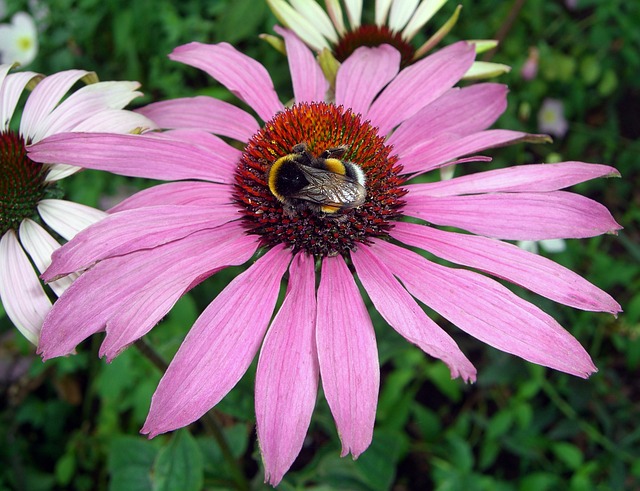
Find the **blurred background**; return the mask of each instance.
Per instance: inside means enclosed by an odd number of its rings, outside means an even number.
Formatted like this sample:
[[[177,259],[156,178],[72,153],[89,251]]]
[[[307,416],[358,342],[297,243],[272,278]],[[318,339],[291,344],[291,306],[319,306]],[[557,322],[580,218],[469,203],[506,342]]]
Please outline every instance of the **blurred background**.
[[[382,367],[382,384],[373,445],[356,461],[339,458],[339,442],[326,401],[320,396],[304,449],[278,489],[430,490],[640,490],[640,310],[640,82],[640,2],[617,0],[449,1],[416,39],[417,45],[449,18],[458,4],[463,6],[459,21],[441,45],[462,39],[500,38],[500,47],[481,57],[512,66],[512,71],[496,80],[510,86],[509,107],[495,127],[553,134],[554,143],[542,145],[523,144],[490,152],[493,166],[575,160],[610,164],[620,170],[622,179],[601,179],[576,186],[577,191],[604,203],[624,227],[619,235],[538,246],[538,252],[574,270],[614,296],[625,310],[619,317],[576,311],[513,287],[516,292],[548,312],[580,340],[600,370],[587,381],[551,371],[497,351],[461,333],[441,319],[436,319],[456,340],[478,369],[478,382],[471,386],[450,378],[448,369],[399,337],[372,309]],[[133,347],[109,364],[97,358],[100,335],[81,345],[77,356],[43,363],[10,323],[0,305],[0,489],[68,490],[234,489],[232,475],[218,447],[201,424],[150,441],[138,434],[161,372]],[[206,94],[236,102],[228,92],[197,70],[170,61],[166,55],[176,46],[190,41],[229,42],[267,66],[283,101],[292,94],[285,57],[257,37],[271,32],[276,20],[264,2],[256,0],[47,0],[0,0],[0,23],[11,24],[15,12],[26,12],[33,20],[37,36],[36,53],[24,68],[48,74],[69,68],[94,69],[102,80],[138,80],[145,95],[136,105],[175,97]],[[263,488],[263,474],[255,437],[253,403],[254,367],[216,408],[232,451],[255,489]],[[146,339],[169,361],[197,315],[239,270],[234,267],[211,278],[186,295]],[[105,209],[152,182],[86,170],[62,182],[68,199]],[[477,162],[455,172],[472,172],[488,166]],[[373,18],[373,1],[365,3],[365,17]]]

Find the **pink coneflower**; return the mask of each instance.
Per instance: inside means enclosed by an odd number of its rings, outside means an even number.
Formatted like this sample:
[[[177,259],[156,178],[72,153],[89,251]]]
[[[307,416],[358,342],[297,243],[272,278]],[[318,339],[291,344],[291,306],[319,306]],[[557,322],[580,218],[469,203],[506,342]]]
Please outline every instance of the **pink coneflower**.
[[[596,369],[586,351],[555,320],[493,279],[465,267],[506,279],[554,300],[581,309],[617,313],[621,308],[610,296],[567,269],[501,240],[536,240],[558,237],[588,237],[620,229],[603,205],[561,189],[592,178],[617,174],[612,167],[575,162],[521,166],[484,172],[440,182],[407,184],[405,180],[451,163],[487,159],[461,157],[526,138],[525,133],[487,129],[506,108],[506,88],[498,84],[482,84],[460,89],[453,87],[474,61],[474,48],[461,41],[400,71],[400,52],[389,46],[359,49],[341,65],[336,81],[335,102],[325,103],[327,83],[310,50],[291,33],[283,29],[296,101],[290,108],[280,102],[264,67],[227,44],[209,45],[194,43],[177,48],[170,58],[205,70],[255,111],[262,125],[250,113],[211,97],[197,97],[153,104],[142,111],[164,128],[182,128],[155,136],[63,135],[31,147],[31,159],[46,162],[73,154],[75,164],[132,175],[179,180],[140,192],[116,207],[113,215],[81,233],[54,256],[54,262],[44,275],[47,280],[88,268],[55,305],[44,326],[40,348],[45,359],[71,353],[80,341],[99,331],[107,331],[100,353],[110,359],[153,327],[185,291],[226,266],[247,262],[260,247],[262,254],[212,301],[191,329],[156,390],[143,432],[152,436],[190,424],[219,402],[237,383],[259,351],[255,394],[257,430],[267,481],[277,485],[302,448],[320,381],[342,441],[342,454],[360,455],[371,443],[379,386],[379,367],[374,330],[355,277],[385,320],[405,338],[448,365],[452,376],[474,381],[477,372],[453,340],[424,313],[416,298],[465,331],[490,345],[536,363],[585,378]],[[343,161],[356,163],[364,173],[365,201],[340,210],[337,201],[298,199],[282,202],[276,195],[285,193],[271,178],[274,164],[291,171],[291,184],[301,176],[289,162],[304,161],[311,180],[320,172],[316,159],[324,153],[354,203],[360,189],[347,175]],[[443,266],[408,248],[416,247],[466,268]],[[282,305],[271,322],[282,279],[288,270],[288,289]],[[242,142],[241,151],[211,133]],[[438,226],[455,227],[472,233],[445,231]],[[404,221],[407,216],[422,220],[420,224]]]
[[[131,100],[139,95],[137,82],[112,82],[92,83],[79,89],[62,102],[62,98],[81,78],[91,82],[96,76],[89,72],[78,70],[65,71],[44,78],[33,72],[8,74],[11,65],[0,65],[0,299],[11,321],[29,341],[36,345],[43,320],[52,304],[31,263],[42,273],[49,266],[51,254],[60,245],[50,232],[68,240],[82,229],[106,216],[104,212],[79,204],[59,199],[63,195],[57,185],[58,181],[76,172],[79,168],[62,164],[67,161],[62,158],[45,165],[33,161],[26,154],[26,145],[47,139],[57,133],[74,131],[83,132],[94,131],[124,133],[143,127],[151,127],[152,123],[144,116],[121,109]],[[25,86],[39,82],[27,100],[22,115],[18,131],[11,130],[10,122]],[[70,285],[71,277],[48,283],[54,294],[59,295]]]

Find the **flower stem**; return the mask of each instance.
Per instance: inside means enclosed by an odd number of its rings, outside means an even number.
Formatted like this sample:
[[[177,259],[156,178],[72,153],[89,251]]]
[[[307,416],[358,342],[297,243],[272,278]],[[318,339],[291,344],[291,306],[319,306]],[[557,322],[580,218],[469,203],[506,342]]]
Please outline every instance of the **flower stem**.
[[[201,417],[201,420],[206,429],[213,437],[219,446],[224,459],[228,464],[237,488],[242,491],[248,491],[250,488],[249,483],[244,474],[238,462],[234,457],[230,447],[225,436],[218,418],[214,411],[210,410]],[[139,351],[144,356],[163,373],[167,370],[168,364],[147,342],[142,339],[138,339],[134,344]]]

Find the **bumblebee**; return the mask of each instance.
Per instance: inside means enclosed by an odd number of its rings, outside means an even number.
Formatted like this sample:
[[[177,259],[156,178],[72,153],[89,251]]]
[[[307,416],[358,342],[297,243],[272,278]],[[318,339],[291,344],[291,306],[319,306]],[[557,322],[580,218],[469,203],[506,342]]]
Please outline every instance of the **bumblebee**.
[[[343,146],[327,149],[319,157],[315,157],[309,152],[306,143],[301,143],[294,146],[291,153],[276,160],[268,170],[267,180],[270,191],[284,206],[286,213],[293,215],[298,211],[308,209],[317,213],[332,214],[358,207],[364,203],[366,197],[365,178],[364,172],[356,163],[340,160],[349,147]]]

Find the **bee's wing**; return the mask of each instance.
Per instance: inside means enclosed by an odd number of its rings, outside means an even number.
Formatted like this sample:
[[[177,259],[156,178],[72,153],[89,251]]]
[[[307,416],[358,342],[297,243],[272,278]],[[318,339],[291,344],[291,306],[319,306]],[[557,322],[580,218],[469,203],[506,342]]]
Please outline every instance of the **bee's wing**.
[[[301,165],[300,168],[309,182],[310,183],[298,192],[291,196],[293,198],[301,199],[319,204],[344,208],[353,208],[359,206],[364,203],[366,196],[366,190],[362,185],[350,177],[340,174],[335,173],[322,169]]]

